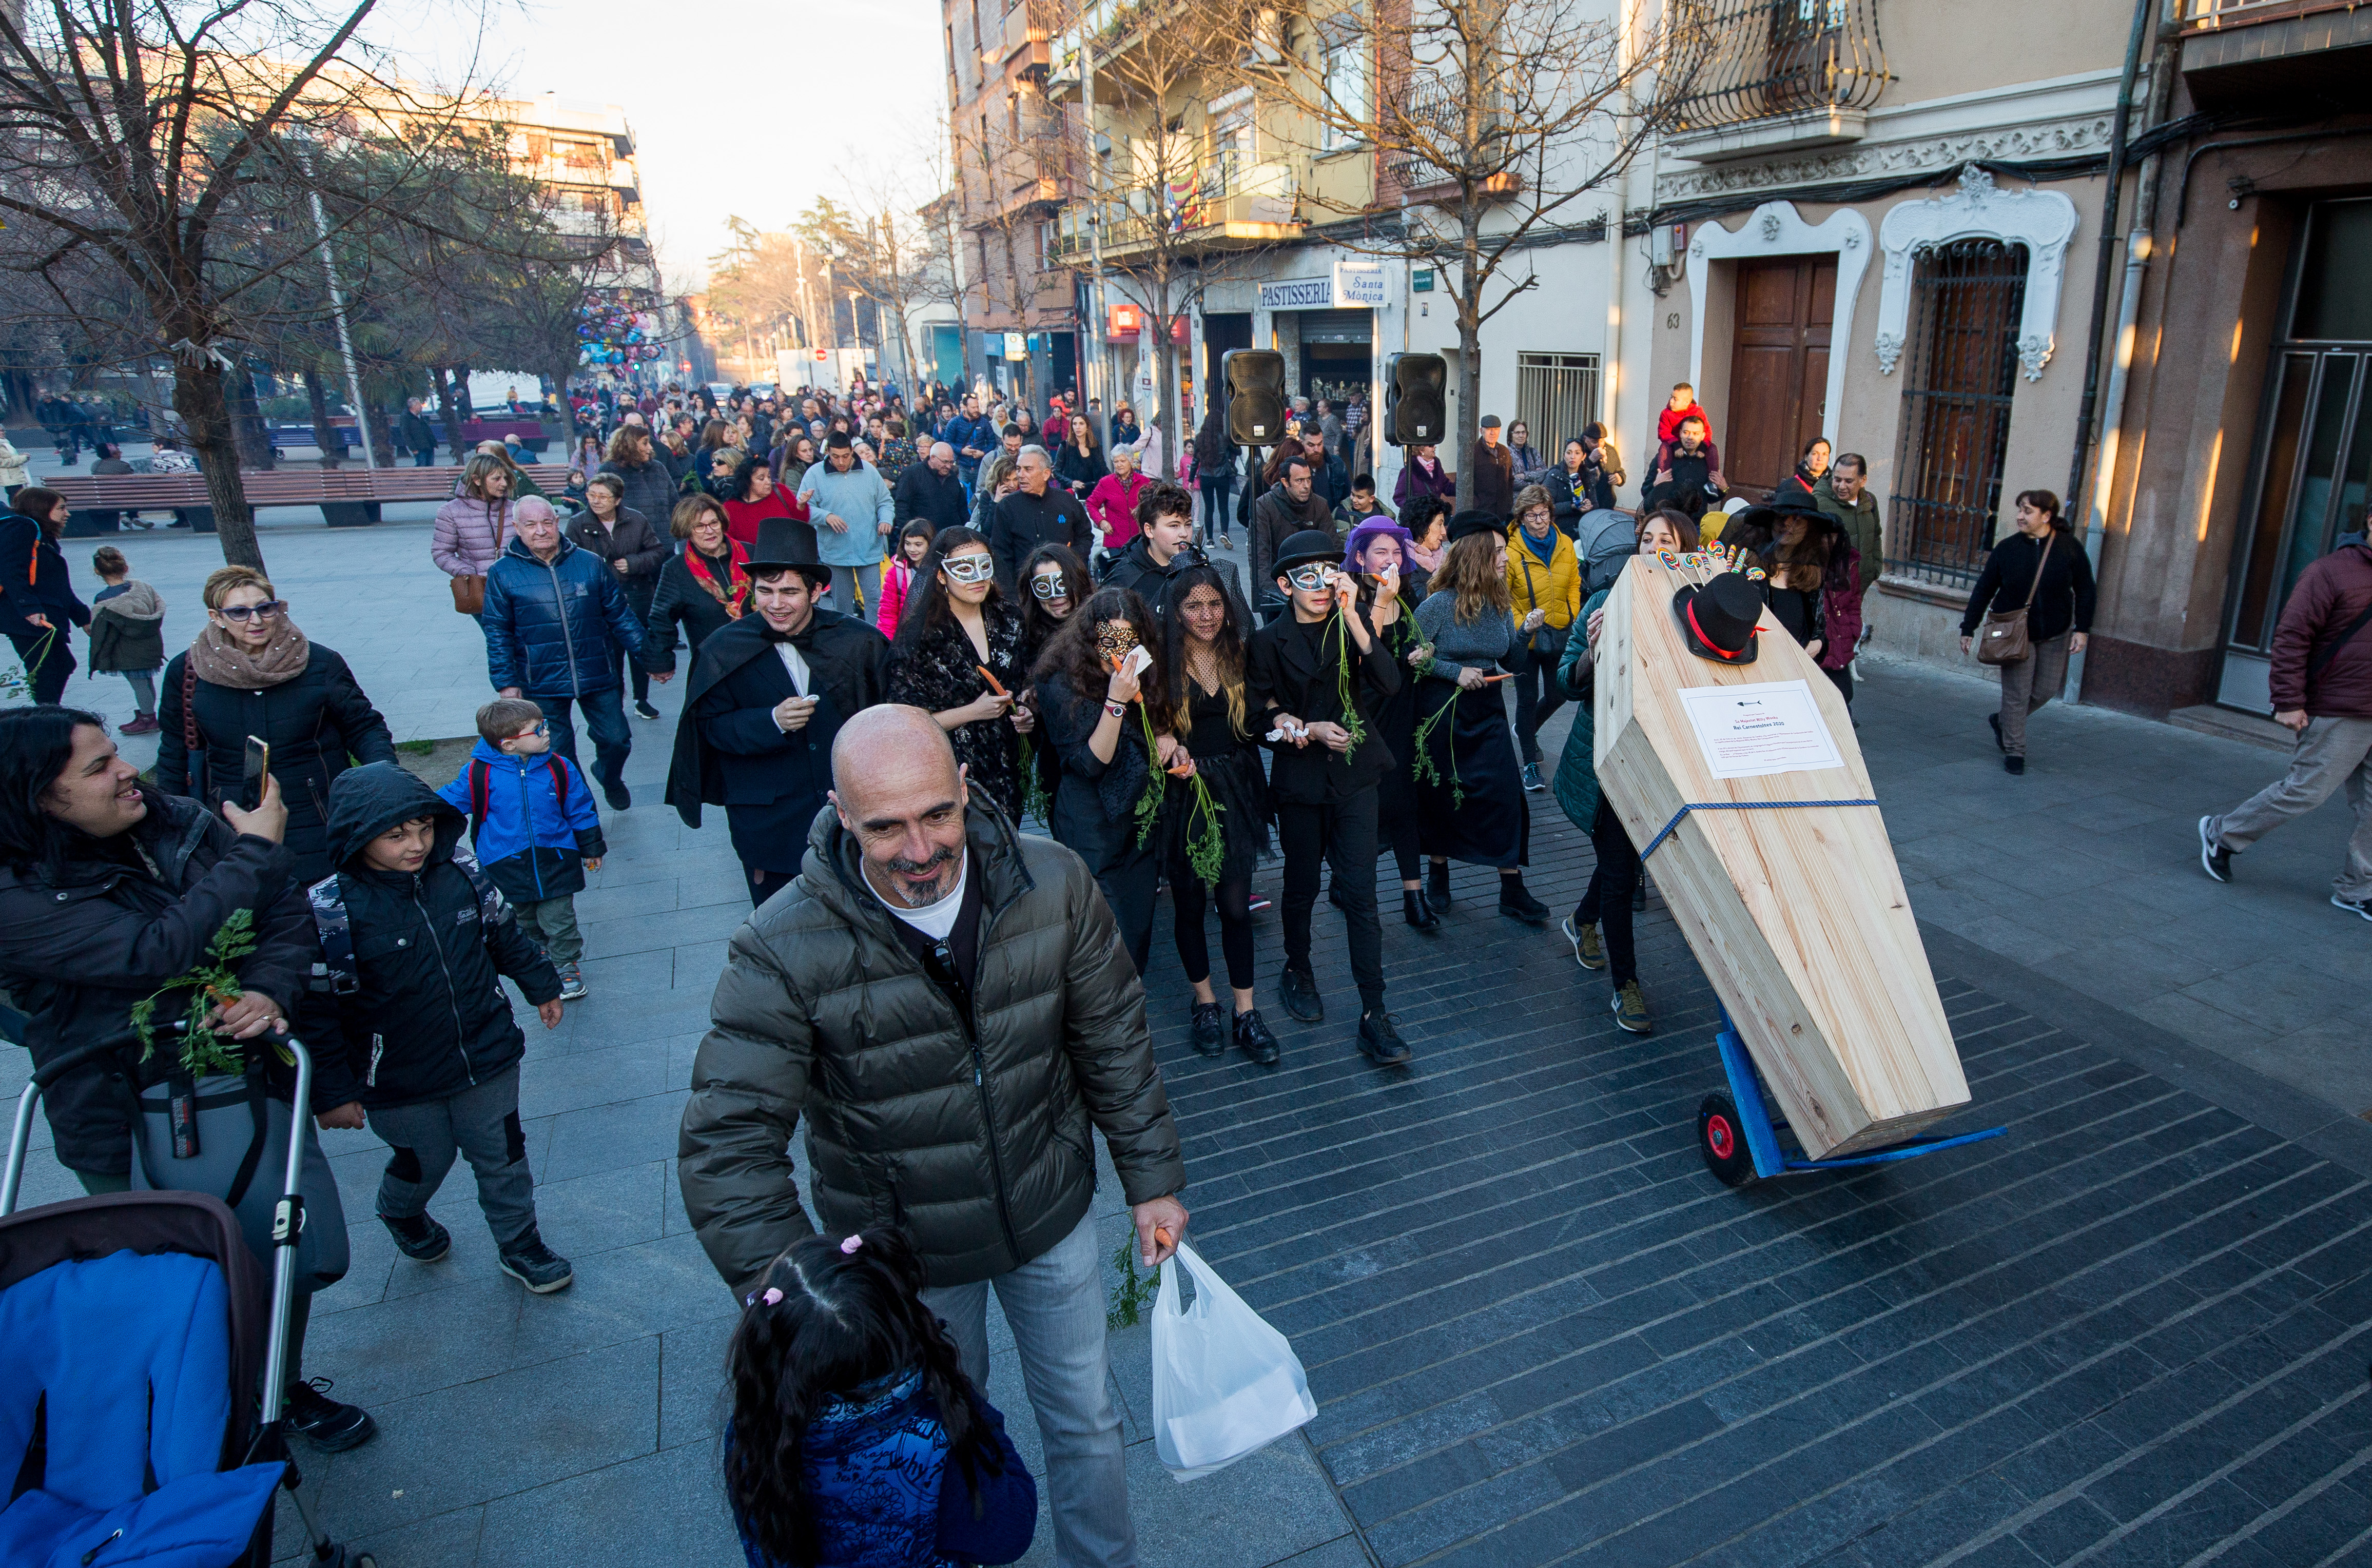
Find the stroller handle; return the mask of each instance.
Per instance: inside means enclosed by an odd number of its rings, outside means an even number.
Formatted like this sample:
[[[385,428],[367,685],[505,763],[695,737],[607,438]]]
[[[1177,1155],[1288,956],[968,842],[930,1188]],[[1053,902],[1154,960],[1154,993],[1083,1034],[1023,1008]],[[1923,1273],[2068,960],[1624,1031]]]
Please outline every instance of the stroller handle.
[[[33,1113],[44,1091],[64,1076],[93,1062],[128,1048],[137,1032],[129,1027],[96,1042],[75,1049],[47,1063],[38,1066],[19,1096],[6,1151],[5,1168],[0,1168],[0,1218],[14,1213],[29,1148]],[[182,1028],[178,1022],[170,1028]]]

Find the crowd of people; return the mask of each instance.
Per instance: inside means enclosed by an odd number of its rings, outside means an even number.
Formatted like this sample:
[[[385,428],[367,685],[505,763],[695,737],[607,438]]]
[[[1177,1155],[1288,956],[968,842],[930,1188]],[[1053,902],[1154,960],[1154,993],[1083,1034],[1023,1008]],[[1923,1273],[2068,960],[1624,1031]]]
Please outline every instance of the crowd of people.
[[[726,1368],[734,1411],[725,1487],[754,1562],[812,1561],[890,1538],[985,1562],[1019,1555],[1036,1491],[987,1400],[986,1293],[998,1293],[1041,1427],[1060,1559],[1122,1563],[1135,1551],[1108,1373],[1091,1126],[1104,1134],[1147,1267],[1167,1259],[1186,1225],[1180,1146],[1144,1022],[1149,984],[1181,987],[1195,1052],[1278,1067],[1285,1051],[1258,994],[1262,870],[1279,870],[1277,1006],[1303,1025],[1328,1017],[1311,947],[1320,898],[1342,913],[1357,1008],[1350,1040],[1382,1072],[1415,1057],[1389,1005],[1376,864],[1389,850],[1408,927],[1438,937],[1455,919],[1451,863],[1491,868],[1500,916],[1543,927],[1552,912],[1527,888],[1534,793],[1550,792],[1597,856],[1562,934],[1622,1029],[1653,1032],[1633,923],[1642,861],[1593,772],[1591,707],[1606,597],[1636,553],[1697,554],[1724,567],[1691,603],[1706,657],[1742,645],[1766,610],[1849,701],[1881,538],[1864,458],[1817,440],[1767,500],[1738,505],[1691,389],[1666,409],[1635,508],[1616,505],[1625,470],[1601,425],[1552,448],[1486,417],[1465,508],[1432,449],[1413,449],[1389,505],[1349,463],[1366,409],[1302,408],[1251,486],[1215,413],[1186,451],[1187,484],[1158,476],[1158,426],[1055,403],[1045,418],[932,389],[912,412],[895,391],[591,400],[561,505],[501,449],[474,454],[433,529],[432,558],[485,637],[488,684],[469,760],[439,788],[413,777],[345,660],[307,636],[268,577],[235,565],[207,578],[196,642],[165,659],[161,598],[109,546],[92,563],[107,587],[86,608],[68,585],[55,493],[26,487],[0,526],[0,571],[36,705],[0,712],[0,968],[36,1060],[125,1029],[141,997],[187,982],[235,910],[249,912],[254,939],[206,1019],[227,1049],[293,1028],[314,1050],[313,1126],[371,1130],[389,1148],[374,1210],[405,1260],[434,1265],[453,1243],[428,1208],[457,1158],[468,1160],[502,1270],[532,1293],[566,1289],[575,1270],[541,1241],[517,1096],[526,1040],[498,975],[552,1028],[587,989],[574,900],[608,854],[602,813],[634,808],[623,771],[653,683],[686,675],[663,799],[693,829],[720,807],[753,911],[729,945],[676,1149],[683,1202],[703,1248],[745,1309]],[[2199,829],[2208,872],[2348,778],[2360,828],[2333,901],[2372,919],[2365,661],[2348,642],[2372,615],[2372,554],[2359,544],[2292,600],[2315,625],[2276,645],[2275,688],[2310,739],[2290,780]],[[1994,729],[2010,772],[2090,623],[2092,582],[2051,493],[2027,491],[1966,607],[1971,638],[2016,625]],[[141,1097],[182,1069],[130,1056],[66,1076],[47,1099],[59,1157],[94,1194],[153,1181]],[[330,1451],[368,1441],[373,1420],[300,1371],[310,1299],[343,1272],[343,1214],[329,1184],[308,1218],[340,1241],[309,1253],[291,1335],[289,1426]],[[89,627],[93,668],[124,674],[160,755],[144,780],[92,713],[62,707],[66,626]],[[802,1202],[788,1146],[806,1120],[814,1177]],[[294,1081],[255,1045],[256,1069],[285,1100]],[[1572,724],[1553,761],[1542,734],[1568,704]],[[1214,553],[1243,531],[1250,571]],[[1164,898],[1177,967],[1154,945]]]

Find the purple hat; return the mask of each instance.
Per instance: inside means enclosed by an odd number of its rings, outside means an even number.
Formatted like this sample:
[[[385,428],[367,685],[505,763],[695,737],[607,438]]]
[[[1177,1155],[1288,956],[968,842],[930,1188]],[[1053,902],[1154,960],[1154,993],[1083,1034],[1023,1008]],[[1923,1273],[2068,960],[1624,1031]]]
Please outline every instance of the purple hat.
[[[1378,536],[1389,536],[1400,542],[1404,564],[1413,545],[1413,537],[1404,527],[1389,517],[1378,516],[1355,525],[1348,536],[1342,567],[1347,573],[1360,570],[1359,557],[1369,541]]]

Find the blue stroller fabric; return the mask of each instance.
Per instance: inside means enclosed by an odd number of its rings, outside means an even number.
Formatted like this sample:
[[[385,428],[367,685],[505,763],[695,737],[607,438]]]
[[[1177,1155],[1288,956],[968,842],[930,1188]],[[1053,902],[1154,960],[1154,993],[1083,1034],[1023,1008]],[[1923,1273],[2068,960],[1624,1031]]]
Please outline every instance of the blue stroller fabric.
[[[276,1462],[218,1471],[232,1418],[228,1307],[223,1275],[213,1261],[181,1253],[142,1255],[123,1249],[102,1259],[58,1263],[0,1293],[0,1474],[32,1483],[0,1510],[0,1563],[50,1565],[144,1564],[144,1568],[223,1568],[246,1551],[285,1468]],[[46,1462],[25,1473],[38,1425],[46,1444]]]

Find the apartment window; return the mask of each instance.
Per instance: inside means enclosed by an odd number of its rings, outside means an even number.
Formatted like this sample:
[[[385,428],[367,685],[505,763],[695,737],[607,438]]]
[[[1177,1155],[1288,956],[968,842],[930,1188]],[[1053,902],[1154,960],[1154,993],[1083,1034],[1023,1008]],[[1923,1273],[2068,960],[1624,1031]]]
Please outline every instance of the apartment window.
[[[1329,152],[1364,144],[1367,137],[1335,121],[1347,120],[1365,127],[1372,120],[1369,41],[1355,23],[1339,16],[1329,24],[1323,44],[1323,100],[1331,116],[1321,128],[1321,150]]]
[[[1564,441],[1579,436],[1586,425],[1599,419],[1600,361],[1599,354],[1518,352],[1515,420],[1527,425],[1533,447],[1546,457],[1561,458]]]

